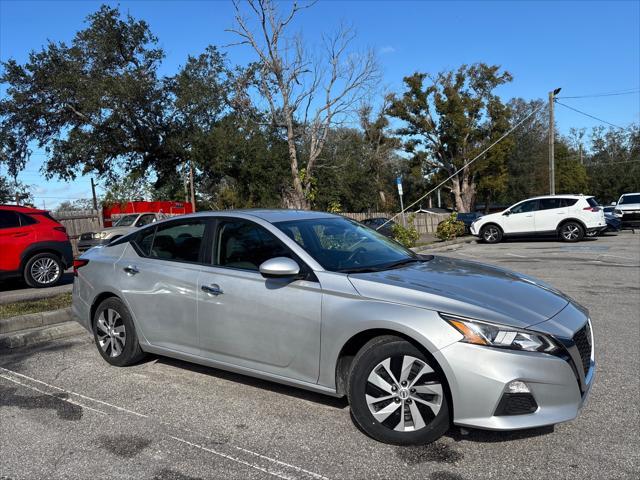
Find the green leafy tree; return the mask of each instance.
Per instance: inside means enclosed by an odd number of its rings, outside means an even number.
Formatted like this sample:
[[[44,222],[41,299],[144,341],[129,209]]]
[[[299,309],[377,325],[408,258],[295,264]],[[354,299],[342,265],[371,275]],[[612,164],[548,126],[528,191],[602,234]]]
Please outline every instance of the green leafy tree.
[[[417,73],[404,79],[406,89],[401,96],[394,99],[390,109],[390,115],[404,122],[404,126],[396,130],[402,139],[405,151],[420,163],[422,177],[434,172],[443,171],[448,175],[454,175],[447,187],[452,193],[457,211],[467,212],[474,208],[479,180],[484,176],[503,176],[502,167],[496,173],[495,164],[506,161],[504,153],[494,155],[469,166],[470,161],[508,128],[509,109],[504,107],[494,91],[497,87],[512,80],[511,74],[495,66],[479,63],[471,65],[463,65],[455,71],[442,72],[434,77],[424,73]],[[487,183],[485,188],[502,188],[503,181],[498,181],[492,186]]]

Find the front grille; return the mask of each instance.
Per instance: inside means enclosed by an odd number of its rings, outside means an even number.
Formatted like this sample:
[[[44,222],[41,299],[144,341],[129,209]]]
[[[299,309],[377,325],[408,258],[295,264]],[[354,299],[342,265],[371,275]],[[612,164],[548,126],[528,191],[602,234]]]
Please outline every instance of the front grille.
[[[581,358],[583,369],[585,376],[587,375],[590,367],[591,359],[591,352],[592,348],[591,343],[591,333],[589,323],[588,323],[582,328],[574,335],[573,340],[579,352]]]

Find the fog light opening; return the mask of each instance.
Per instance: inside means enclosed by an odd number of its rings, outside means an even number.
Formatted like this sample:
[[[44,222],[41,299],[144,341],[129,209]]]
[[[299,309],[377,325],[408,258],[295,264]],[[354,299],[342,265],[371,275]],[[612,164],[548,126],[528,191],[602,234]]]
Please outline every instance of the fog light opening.
[[[531,393],[530,389],[525,382],[519,380],[515,380],[508,383],[505,392],[508,393]]]

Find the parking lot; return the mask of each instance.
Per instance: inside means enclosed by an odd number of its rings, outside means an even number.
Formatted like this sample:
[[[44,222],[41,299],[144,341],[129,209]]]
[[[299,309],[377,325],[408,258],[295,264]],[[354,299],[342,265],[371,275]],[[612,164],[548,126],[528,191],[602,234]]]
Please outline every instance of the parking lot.
[[[153,357],[131,368],[111,367],[101,359],[88,334],[32,348],[1,353],[0,362],[0,479],[91,478],[123,478],[176,480],[269,478],[296,479],[411,479],[452,480],[492,478],[578,478],[637,479],[640,475],[640,376],[640,234],[625,232],[571,245],[554,241],[514,241],[493,245],[471,243],[449,247],[438,254],[486,262],[536,276],[556,286],[590,309],[596,341],[597,377],[588,403],[575,421],[549,428],[514,433],[452,430],[438,442],[424,447],[397,447],[377,443],[358,431],[351,421],[346,401],[164,358]]]

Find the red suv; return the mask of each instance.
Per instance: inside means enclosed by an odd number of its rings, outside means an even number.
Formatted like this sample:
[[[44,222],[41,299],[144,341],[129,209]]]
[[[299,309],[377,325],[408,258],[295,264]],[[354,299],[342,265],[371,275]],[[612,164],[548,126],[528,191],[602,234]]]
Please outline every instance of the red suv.
[[[47,211],[12,205],[0,205],[0,279],[15,277],[23,277],[26,283],[32,287],[49,287],[58,283],[65,269],[70,267],[73,262],[72,248],[65,227],[51,217]]]

